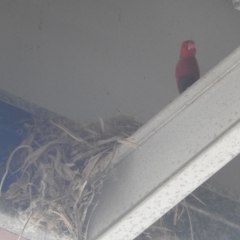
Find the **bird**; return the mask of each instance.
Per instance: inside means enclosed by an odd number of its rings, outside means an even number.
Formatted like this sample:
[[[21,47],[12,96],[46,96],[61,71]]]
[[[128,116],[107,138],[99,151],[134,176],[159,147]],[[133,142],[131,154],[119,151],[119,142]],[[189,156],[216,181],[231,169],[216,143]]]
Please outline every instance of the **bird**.
[[[184,41],[181,45],[180,52],[180,57],[176,66],[175,75],[179,92],[180,94],[183,92],[200,78],[200,75],[198,63],[195,57],[196,53],[196,46],[194,41],[192,40],[186,40],[188,41]]]

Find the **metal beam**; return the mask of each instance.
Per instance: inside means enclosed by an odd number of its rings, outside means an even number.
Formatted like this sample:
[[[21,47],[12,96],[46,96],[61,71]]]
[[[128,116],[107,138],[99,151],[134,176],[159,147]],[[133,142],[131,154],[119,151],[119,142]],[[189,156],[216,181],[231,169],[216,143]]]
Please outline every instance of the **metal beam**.
[[[240,153],[240,51],[240,47],[238,49],[203,77],[145,125],[134,135],[135,142],[142,147],[138,149],[133,149],[123,146],[116,155],[115,168],[115,174],[105,182],[102,192],[100,202],[92,217],[89,232],[89,239],[106,240],[128,240],[133,239],[163,215],[232,159]]]

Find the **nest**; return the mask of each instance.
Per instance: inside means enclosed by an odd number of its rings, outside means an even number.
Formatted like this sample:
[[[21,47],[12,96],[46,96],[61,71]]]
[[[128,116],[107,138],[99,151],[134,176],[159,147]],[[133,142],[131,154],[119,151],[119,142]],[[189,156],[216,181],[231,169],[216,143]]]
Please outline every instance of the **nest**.
[[[120,144],[126,144],[135,147],[130,136],[142,125],[130,117],[121,116],[111,119],[105,123],[102,118],[96,123],[83,124],[70,122],[66,120],[60,120],[57,122],[47,119],[34,119],[30,122],[25,123],[23,131],[25,137],[21,145],[16,148],[10,155],[5,166],[5,172],[1,175],[0,191],[8,174],[13,174],[17,176],[17,180],[11,184],[6,192],[1,191],[1,197],[11,202],[13,209],[20,219],[25,222],[25,227],[36,227],[43,226],[48,234],[50,233],[58,239],[71,239],[82,240],[87,239],[87,230],[91,215],[97,204],[97,196],[102,186],[104,181],[107,177],[117,148]]]

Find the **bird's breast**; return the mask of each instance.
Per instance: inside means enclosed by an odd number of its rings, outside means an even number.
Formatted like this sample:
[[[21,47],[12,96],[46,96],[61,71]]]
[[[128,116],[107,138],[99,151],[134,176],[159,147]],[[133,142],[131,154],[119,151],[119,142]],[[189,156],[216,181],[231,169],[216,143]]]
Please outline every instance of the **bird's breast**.
[[[181,76],[191,76],[195,78],[196,80],[199,79],[199,69],[198,64],[195,57],[193,57],[191,58],[186,59],[180,58],[180,59],[176,67],[176,77],[177,81]]]

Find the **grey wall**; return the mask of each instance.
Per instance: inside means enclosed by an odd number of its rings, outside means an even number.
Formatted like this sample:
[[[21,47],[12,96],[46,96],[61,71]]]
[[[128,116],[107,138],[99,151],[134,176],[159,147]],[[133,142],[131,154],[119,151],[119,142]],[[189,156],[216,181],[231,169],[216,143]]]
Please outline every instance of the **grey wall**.
[[[111,117],[119,114],[132,115],[145,122],[158,112],[178,95],[174,77],[175,65],[178,59],[180,45],[183,40],[190,39],[195,40],[197,47],[197,56],[202,76],[240,45],[240,12],[234,9],[231,0],[211,0],[207,1],[197,0],[160,0],[100,0],[60,0],[56,1],[50,0],[35,1],[31,0],[2,0],[0,4],[0,88],[49,109],[72,118],[85,120],[90,119],[94,120],[100,117]],[[225,182],[225,177],[219,177]],[[235,180],[239,180],[236,173]]]
[[[142,0],[96,0],[86,1],[82,0],[34,1],[2,0],[0,11],[0,28],[1,34],[0,43],[0,88],[10,92],[49,109],[75,119],[96,119],[100,117],[110,117],[119,114],[133,115],[145,122],[158,112],[178,95],[174,75],[175,65],[178,59],[179,51],[179,46],[183,40],[192,39],[197,43],[197,54],[202,76],[237,47],[240,39],[240,12],[234,9],[230,0],[193,1],[189,0],[154,0],[150,1]]]

